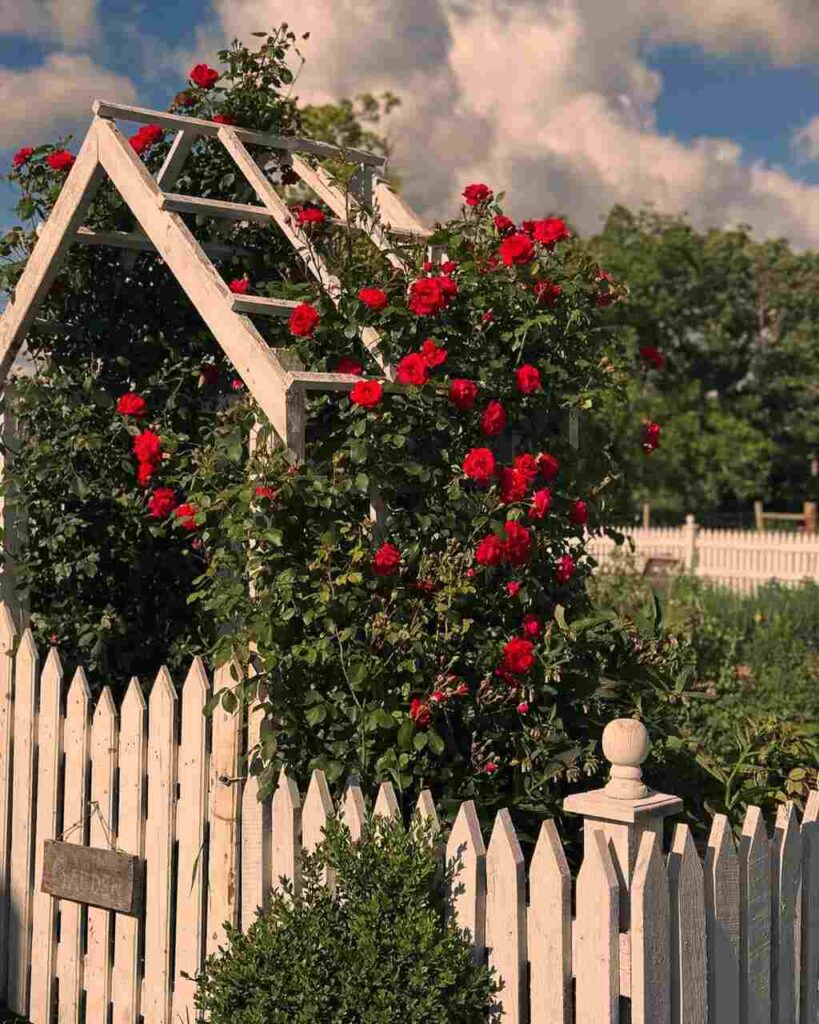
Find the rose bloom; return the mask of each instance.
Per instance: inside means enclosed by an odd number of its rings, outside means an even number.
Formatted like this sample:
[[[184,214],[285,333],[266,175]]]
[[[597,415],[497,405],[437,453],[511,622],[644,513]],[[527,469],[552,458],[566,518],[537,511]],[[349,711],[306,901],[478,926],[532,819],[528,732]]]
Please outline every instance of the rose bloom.
[[[130,137],[128,141],[132,148],[138,155],[142,155],[145,150],[150,147],[146,138],[139,132],[138,132]]]
[[[551,245],[555,243],[569,238],[570,234],[565,223],[561,218],[551,217],[535,222],[533,233],[534,240],[542,244]]]
[[[178,505],[173,488],[157,488],[148,500],[148,508],[150,517],[157,519],[165,519]]]
[[[498,566],[503,562],[505,554],[505,546],[502,540],[496,534],[492,533],[484,537],[477,546],[475,553],[476,561],[480,564],[486,566]]]
[[[540,472],[547,481],[552,480],[557,474],[559,470],[559,460],[555,456],[548,453],[542,453],[538,459]]]
[[[239,391],[243,390],[244,386],[242,380],[238,378],[234,378],[231,382],[231,387],[233,391]]]
[[[496,467],[495,457],[489,448],[472,448],[467,454],[463,463],[463,471],[467,477],[481,484],[487,484],[495,473]]]
[[[33,147],[21,147],[14,155],[12,162],[13,167],[17,169],[26,164],[35,151]]]
[[[575,562],[571,555],[568,554],[561,557],[558,561],[556,566],[555,575],[558,584],[563,585],[571,579],[575,570]]]
[[[236,294],[247,294],[250,284],[249,280],[246,275],[244,277],[231,280],[229,283],[229,287],[230,291]]]
[[[441,264],[440,268],[442,275],[449,277],[457,270],[459,265],[457,261],[447,260]]]
[[[205,63],[195,64],[189,73],[189,79],[197,86],[204,89],[211,89],[219,77],[219,72]]]
[[[305,207],[297,207],[293,210],[296,214],[297,224],[300,226],[308,226],[316,224],[323,224],[327,218],[323,211],[314,207],[309,206]]]
[[[579,525],[585,525],[588,520],[588,507],[586,502],[581,499],[576,499],[571,504],[569,512],[569,517],[572,523]]]
[[[320,322],[320,316],[316,309],[307,303],[300,303],[293,311],[290,317],[289,324],[290,331],[294,336],[301,337],[312,337],[313,332]]]
[[[446,275],[440,275],[437,280],[444,296],[445,302],[448,304],[458,293],[458,285],[452,278]]]
[[[410,288],[408,306],[411,311],[417,315],[435,315],[445,308],[447,300],[439,278],[423,278],[413,282]]]
[[[441,347],[432,339],[425,339],[420,348],[420,354],[423,359],[429,368],[434,368],[444,363],[447,358],[447,351]]]
[[[654,421],[646,421],[643,425],[643,441],[642,446],[645,452],[649,454],[660,446],[661,426]]]
[[[352,403],[365,408],[372,408],[379,404],[383,395],[383,387],[378,381],[368,380],[366,381],[358,381],[353,387],[350,393],[350,399]]]
[[[146,400],[142,397],[134,393],[128,393],[119,397],[116,408],[118,413],[135,417],[140,418],[147,414],[148,408]]]
[[[506,644],[503,649],[503,659],[501,665],[501,670],[517,675],[525,674],[533,667],[535,660],[533,643],[527,638],[515,637]]]
[[[399,571],[401,560],[401,556],[400,552],[394,545],[384,542],[374,555],[372,566],[375,574],[382,577],[395,575]]]
[[[187,531],[191,532],[197,530],[197,525],[195,519],[198,509],[194,504],[189,503],[185,503],[180,505],[173,511],[178,521],[180,526]]]
[[[492,310],[488,310],[482,314],[482,323],[487,324],[491,324],[494,320],[494,314]]]
[[[532,506],[529,510],[528,517],[534,520],[542,520],[548,512],[550,507],[551,497],[551,491],[547,488],[543,488],[536,491],[533,495],[533,499]]]
[[[498,401],[492,401],[486,408],[481,419],[481,428],[483,433],[487,436],[493,436],[498,434],[504,430],[507,424],[507,416],[504,406]]]
[[[462,194],[466,205],[474,207],[482,203],[490,201],[493,197],[493,191],[485,184],[479,183],[467,185]]]
[[[534,248],[531,240],[526,234],[517,233],[508,236],[502,241],[499,250],[500,256],[506,266],[519,265],[525,265],[532,261],[534,254]]]
[[[158,463],[161,456],[161,444],[160,437],[152,431],[146,429],[133,439],[132,448],[134,454],[139,462],[144,463]]]
[[[378,288],[371,288],[367,287],[359,290],[357,298],[370,309],[374,311],[378,311],[384,309],[388,304],[388,296],[384,291]]]
[[[76,159],[71,153],[65,150],[58,150],[48,155],[46,159],[46,163],[52,170],[63,171],[70,169]]]
[[[156,124],[148,124],[143,126],[129,140],[133,148],[139,153],[162,140],[164,136],[164,132],[160,125]]]
[[[519,714],[523,715],[527,714],[530,709],[529,702],[523,701],[517,705],[517,710]]]
[[[458,685],[455,690],[455,695],[462,697],[469,695],[470,691],[469,685],[465,681],[461,681]]]
[[[349,374],[357,376],[361,375],[363,371],[362,365],[353,358],[344,356],[338,359],[335,365],[335,372]]]
[[[499,473],[499,488],[501,501],[506,504],[523,500],[526,496],[528,489],[528,482],[524,474],[513,468],[503,467]]]
[[[543,305],[551,307],[555,305],[562,291],[561,286],[548,281],[537,281],[533,286],[533,290],[538,302]]]
[[[411,720],[419,727],[424,727],[428,726],[431,720],[431,712],[429,706],[419,698],[413,698],[410,704],[409,713]]]
[[[470,380],[458,378],[452,381],[450,386],[449,395],[450,401],[459,409],[463,411],[471,410],[474,406],[476,400],[478,389],[476,384]]]
[[[506,592],[508,596],[512,597],[516,597],[520,591],[522,587],[522,583],[517,581],[511,581],[506,584]]]
[[[521,231],[531,236],[533,232],[537,223],[538,222],[534,220],[529,219],[521,221]]]
[[[235,125],[236,123],[235,119],[231,115],[225,114],[215,114],[212,120],[216,123],[228,125]]]
[[[537,639],[542,633],[543,629],[542,620],[537,615],[531,614],[527,614],[523,620],[523,631],[525,635],[531,639]]]
[[[505,215],[500,214],[493,217],[493,223],[496,229],[501,233],[505,233],[514,229],[515,225],[512,219]]]
[[[275,489],[266,485],[257,485],[254,492],[256,497],[270,500],[274,500],[277,496],[277,493]]]
[[[538,474],[539,469],[537,460],[535,456],[529,453],[524,453],[515,457],[513,463],[514,469],[523,474],[527,481],[531,482]]]
[[[542,385],[540,376],[540,372],[536,367],[529,364],[524,364],[515,371],[516,387],[520,393],[528,395],[542,389]]]
[[[156,470],[158,463],[152,462],[139,462],[137,468],[136,479],[139,486],[144,487],[148,485]]]
[[[498,767],[497,763],[493,761],[489,760],[484,764],[482,769],[485,774],[493,774],[497,771]]]
[[[644,346],[639,349],[639,354],[646,363],[658,371],[663,369],[665,362],[665,358],[661,351],[653,346]]]
[[[504,526],[504,531],[506,538],[504,545],[504,550],[507,561],[514,566],[521,566],[529,560],[532,548],[532,538],[528,529],[516,521],[508,519]]]
[[[403,357],[399,362],[397,369],[397,381],[402,384],[420,386],[424,385],[429,380],[429,366],[420,353],[412,353]]]

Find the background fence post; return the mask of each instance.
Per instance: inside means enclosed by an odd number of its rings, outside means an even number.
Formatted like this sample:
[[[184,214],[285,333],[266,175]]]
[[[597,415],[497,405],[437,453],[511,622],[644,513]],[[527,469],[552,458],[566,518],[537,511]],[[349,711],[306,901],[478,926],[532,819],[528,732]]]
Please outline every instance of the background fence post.
[[[697,565],[697,540],[699,529],[698,525],[693,514],[687,514],[684,529],[685,541],[684,552],[684,561],[686,573],[695,574]]]

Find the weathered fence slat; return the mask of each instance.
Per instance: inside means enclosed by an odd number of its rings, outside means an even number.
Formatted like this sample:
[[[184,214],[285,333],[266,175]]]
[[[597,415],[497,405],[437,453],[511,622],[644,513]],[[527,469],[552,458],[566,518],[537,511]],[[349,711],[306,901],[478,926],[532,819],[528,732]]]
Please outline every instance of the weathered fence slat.
[[[373,811],[374,817],[391,818],[400,819],[400,810],[394,788],[391,782],[386,781],[381,783],[377,795]]]
[[[744,822],[739,852],[741,925],[740,936],[740,1018],[745,1024],[770,1024],[771,1016],[771,864],[770,843],[760,809],[756,807],[749,807]]]
[[[94,713],[91,734],[91,799],[100,813],[91,815],[89,832],[89,846],[107,849],[115,844],[114,823],[114,790],[118,748],[117,715],[110,687],[104,687]],[[88,907],[88,934],[85,976],[86,982],[86,1024],[107,1024],[109,1003],[111,995],[111,939],[114,915],[110,910]]]
[[[819,1019],[819,791],[813,789],[809,794],[803,815],[802,830],[801,976],[800,1024],[815,1024]]]
[[[145,850],[145,824],[144,811],[147,752],[146,705],[140,685],[136,679],[131,679],[121,706],[119,748],[119,804],[117,845],[121,851],[143,857]],[[139,938],[142,925],[138,919],[122,914],[116,914],[115,921],[114,967],[112,981],[113,1024],[132,1024],[139,1018],[140,1006]]]
[[[587,837],[586,850],[577,881],[576,904],[576,930],[574,971],[576,979],[576,1024],[616,1024],[618,1017],[619,991],[619,884],[606,838],[601,829],[596,829]]]
[[[322,841],[323,833],[328,821],[335,811],[324,771],[317,769],[313,771],[302,811],[302,841],[305,852],[312,854]]]
[[[178,756],[178,799],[176,812],[177,860],[176,921],[174,979],[172,1006],[173,1019],[184,1021],[194,1016],[195,975],[201,966],[204,947],[205,838],[208,774],[207,749],[207,721],[202,712],[209,694],[209,683],[202,661],[195,658],[187,675],[181,692],[181,723]]]
[[[340,819],[349,830],[353,841],[359,841],[363,834],[367,820],[366,806],[358,777],[351,776],[346,785],[340,807]]]
[[[705,894],[707,945],[709,1021],[713,1024],[740,1024],[739,1009],[739,930],[740,924],[739,861],[732,842],[730,825],[725,815],[716,815],[709,835],[705,867]]]
[[[662,836],[647,830],[642,835],[630,889],[631,911],[631,991],[632,1024],[670,1024],[669,892],[666,866],[662,853]]]
[[[798,961],[795,941],[801,866],[801,839],[798,820],[794,804],[789,804],[778,808],[772,845],[771,896],[771,978],[772,1024],[791,1024],[796,1018],[798,985]]]
[[[252,757],[251,752],[259,743],[261,725],[264,715],[263,706],[257,703],[248,706],[247,742],[248,756],[245,760],[246,776],[242,792],[241,819],[241,926],[244,931],[254,919],[259,908],[265,908],[268,903],[272,883],[271,868],[271,805],[269,799],[259,800],[259,777],[251,772]]]
[[[502,809],[497,814],[486,855],[487,892],[486,897],[486,940],[490,966],[494,967],[503,984],[499,999],[504,1011],[504,1020],[512,1024],[523,1024],[527,1017],[527,958],[525,861],[508,810]]]
[[[707,1024],[706,931],[704,885],[703,869],[688,826],[678,824],[675,829],[668,865],[670,909],[671,1024]]]
[[[571,874],[554,820],[543,821],[529,870],[528,948],[530,966],[530,1024],[571,1024],[571,940]]]
[[[296,782],[282,769],[272,803],[272,840],[271,873],[274,888],[279,888],[283,879],[287,880],[298,890],[300,882],[300,867],[301,799]]]
[[[6,944],[9,926],[10,856],[12,795],[12,743],[14,708],[13,697],[15,624],[7,603],[1,602],[0,607],[0,940],[0,1001],[6,1002],[7,965],[7,949]]]
[[[455,872],[451,900],[455,917],[460,928],[468,930],[475,950],[475,958],[479,963],[484,959],[486,942],[486,851],[474,802],[466,801],[460,806],[446,846],[446,859]]]
[[[432,794],[427,788],[420,793],[414,813],[413,820],[419,822],[427,822],[435,835],[440,832],[440,823]]]

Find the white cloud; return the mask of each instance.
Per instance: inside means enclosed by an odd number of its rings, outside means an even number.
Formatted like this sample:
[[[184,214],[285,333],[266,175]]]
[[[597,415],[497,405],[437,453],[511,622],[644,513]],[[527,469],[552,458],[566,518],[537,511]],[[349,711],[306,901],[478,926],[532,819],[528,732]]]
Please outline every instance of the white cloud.
[[[0,34],[12,34],[39,37],[52,37],[67,47],[82,46],[96,39],[98,34],[97,10],[97,0],[0,0]]]
[[[569,215],[583,232],[594,230],[614,201],[636,207],[650,201],[664,211],[686,211],[697,226],[749,223],[760,237],[786,235],[797,245],[819,245],[819,188],[804,185],[782,171],[744,161],[742,149],[729,139],[703,138],[687,144],[657,131],[655,111],[663,80],[645,61],[645,48],[666,43],[692,44],[715,54],[757,49],[778,65],[819,57],[819,5],[813,0],[630,0],[627,4],[591,0],[325,0],[213,0],[225,34],[242,38],[285,19],[297,30],[313,33],[303,48],[309,60],[297,88],[306,101],[326,100],[365,90],[393,89],[405,102],[391,119],[396,158],[408,199],[429,217],[449,215],[456,208],[463,183],[480,179],[507,191],[510,214],[534,216],[557,210]]]
[[[41,144],[53,138],[56,133],[76,129],[84,131],[91,119],[91,103],[96,97],[118,102],[134,102],[137,92],[129,80],[98,67],[87,55],[56,53],[48,56],[43,64],[23,70],[0,68],[0,109],[4,110],[0,124],[0,148],[16,147],[25,144]]]
[[[811,162],[819,159],[819,114],[793,132],[791,139],[791,144],[795,157],[802,162]]]

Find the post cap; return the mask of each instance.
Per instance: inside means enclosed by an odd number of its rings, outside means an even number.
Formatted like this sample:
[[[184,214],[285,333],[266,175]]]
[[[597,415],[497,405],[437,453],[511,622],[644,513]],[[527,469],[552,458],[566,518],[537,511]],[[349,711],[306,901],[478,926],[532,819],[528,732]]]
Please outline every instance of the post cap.
[[[642,770],[640,766],[647,758],[650,748],[650,743],[648,733],[643,723],[635,719],[623,719],[615,719],[605,727],[602,739],[603,754],[611,764],[610,778],[604,790],[607,795],[615,799],[640,800],[648,795],[648,788],[642,781]]]

